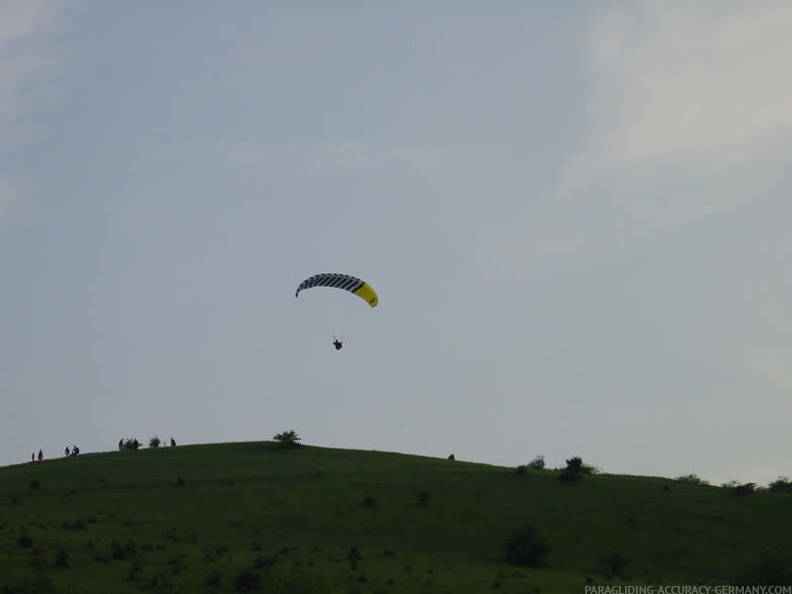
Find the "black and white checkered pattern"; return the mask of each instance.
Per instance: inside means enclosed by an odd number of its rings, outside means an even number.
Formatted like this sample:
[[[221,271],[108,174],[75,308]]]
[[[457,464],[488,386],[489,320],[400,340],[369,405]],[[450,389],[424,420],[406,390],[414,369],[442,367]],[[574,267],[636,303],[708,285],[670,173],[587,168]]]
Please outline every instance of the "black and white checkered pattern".
[[[338,273],[321,273],[310,277],[302,282],[296,290],[295,297],[297,297],[302,290],[319,286],[337,288],[352,292],[353,293],[362,287],[365,283],[360,279],[349,275]]]

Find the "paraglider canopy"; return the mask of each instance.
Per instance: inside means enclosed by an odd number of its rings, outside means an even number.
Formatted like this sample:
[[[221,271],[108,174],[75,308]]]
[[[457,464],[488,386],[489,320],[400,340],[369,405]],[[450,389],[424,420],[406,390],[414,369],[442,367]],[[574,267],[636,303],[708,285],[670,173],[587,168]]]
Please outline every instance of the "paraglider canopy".
[[[338,273],[320,273],[312,276],[301,282],[296,291],[295,297],[298,297],[301,291],[309,288],[318,287],[322,287],[339,288],[354,294],[366,301],[372,308],[378,306],[378,296],[375,290],[363,280],[350,275]]]

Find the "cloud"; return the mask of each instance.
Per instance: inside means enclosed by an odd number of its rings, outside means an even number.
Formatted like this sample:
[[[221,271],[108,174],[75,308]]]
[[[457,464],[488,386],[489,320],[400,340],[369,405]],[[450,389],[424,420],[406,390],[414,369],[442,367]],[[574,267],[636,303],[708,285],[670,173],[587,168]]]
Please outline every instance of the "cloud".
[[[0,0],[0,150],[9,151],[30,140],[31,136],[23,127],[24,120],[35,106],[37,95],[32,90],[34,83],[44,70],[57,64],[57,59],[47,44],[53,33],[62,25],[65,10],[80,3],[73,0]],[[5,218],[11,205],[19,198],[19,185],[9,181],[10,171],[0,171],[0,219]]]
[[[62,23],[65,9],[75,3],[62,0],[0,0],[0,122],[7,124],[22,116],[30,107],[26,89],[42,70],[55,64],[56,59],[46,46],[46,42]]]
[[[401,165],[424,167],[431,166],[434,162],[434,154],[425,148],[388,144],[380,145],[355,141],[319,144],[314,147],[310,166],[310,170],[315,173],[355,169],[379,169],[390,166]]]
[[[20,41],[34,34],[45,26],[51,23],[52,7],[58,8],[64,3],[42,0],[1,0],[0,5],[0,44]]]
[[[436,154],[428,148],[396,144],[380,144],[354,140],[350,141],[303,143],[292,142],[281,144],[262,142],[217,142],[214,148],[222,154],[221,159],[227,167],[244,177],[255,175],[259,180],[278,175],[296,174],[301,175],[324,175],[354,171],[373,172],[400,166],[419,168],[430,168],[436,163]]]
[[[506,221],[498,232],[486,233],[482,241],[482,259],[490,269],[501,268],[511,273],[549,266],[579,264],[633,248],[639,243],[685,225],[738,211],[741,204],[763,200],[761,189],[773,180],[780,181],[787,166],[778,156],[792,151],[792,111],[787,107],[792,93],[792,74],[787,66],[792,60],[792,4],[782,1],[741,3],[712,0],[692,3],[648,0],[621,4],[592,22],[582,61],[586,72],[585,123],[577,145],[564,158],[554,187],[542,199],[542,209],[533,209],[529,217]]]
[[[590,30],[588,71],[592,94],[587,107],[589,134],[584,150],[588,158],[604,164],[632,164],[651,159],[674,163],[692,156],[716,160],[742,159],[787,137],[792,129],[792,112],[787,108],[792,91],[792,76],[787,66],[792,58],[792,4],[779,0],[733,5],[715,0],[708,2],[643,2],[625,6],[599,19]]]

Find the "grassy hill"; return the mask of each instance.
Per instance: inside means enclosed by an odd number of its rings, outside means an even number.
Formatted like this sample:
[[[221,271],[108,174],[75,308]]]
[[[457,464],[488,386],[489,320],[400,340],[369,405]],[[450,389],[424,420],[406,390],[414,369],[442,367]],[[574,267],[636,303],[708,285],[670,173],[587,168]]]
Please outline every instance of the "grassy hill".
[[[286,449],[270,442],[186,446],[95,454],[0,468],[0,593],[165,593],[288,592],[379,593],[582,592],[585,584],[728,584],[746,566],[757,563],[764,548],[782,554],[792,546],[792,496],[760,492],[739,496],[727,489],[678,483],[664,478],[592,475],[577,483],[559,482],[557,472],[530,470],[521,475],[509,468],[389,453],[309,447]],[[527,568],[506,564],[502,550],[508,535],[528,522],[549,545],[546,568]],[[606,575],[625,562],[621,575]]]

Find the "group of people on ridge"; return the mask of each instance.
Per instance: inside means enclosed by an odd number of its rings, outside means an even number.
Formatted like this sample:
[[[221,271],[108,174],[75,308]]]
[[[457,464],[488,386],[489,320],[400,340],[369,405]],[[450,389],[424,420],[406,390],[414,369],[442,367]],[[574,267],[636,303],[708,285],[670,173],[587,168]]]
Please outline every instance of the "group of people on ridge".
[[[132,450],[136,451],[140,448],[142,444],[135,438],[131,440],[121,438],[118,443],[118,451],[128,450]],[[177,444],[172,436],[170,439],[170,446],[174,448]],[[157,446],[159,443],[159,439],[155,437]]]

